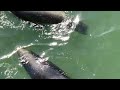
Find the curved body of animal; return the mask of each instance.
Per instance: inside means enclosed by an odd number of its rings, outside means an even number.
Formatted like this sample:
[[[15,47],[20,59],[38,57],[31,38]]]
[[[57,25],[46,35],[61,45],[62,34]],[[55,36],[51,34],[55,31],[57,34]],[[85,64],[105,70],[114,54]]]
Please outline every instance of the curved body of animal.
[[[47,61],[46,61],[42,58],[34,53],[25,49],[21,49],[17,52],[20,57],[21,61],[21,62],[28,73],[31,77],[33,79],[69,79],[69,77],[65,75],[64,71],[63,71],[52,63],[53,62]]]
[[[25,21],[29,21],[37,24],[57,24],[61,22],[65,19],[65,13],[62,11],[10,11],[19,18],[25,20]]]

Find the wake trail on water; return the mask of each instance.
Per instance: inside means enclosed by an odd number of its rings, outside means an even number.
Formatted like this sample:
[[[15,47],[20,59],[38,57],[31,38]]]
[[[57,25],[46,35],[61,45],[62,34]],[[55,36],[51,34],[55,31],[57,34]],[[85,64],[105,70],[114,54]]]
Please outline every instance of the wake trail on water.
[[[67,42],[70,38],[70,36],[74,31],[78,23],[82,20],[81,15],[76,15],[76,16],[71,18],[67,18],[66,20],[61,23],[57,24],[54,24],[50,26],[50,31],[51,32],[47,33],[44,34],[49,36],[49,35],[53,36],[51,38],[54,40],[56,40],[49,43],[38,43],[40,42],[35,43],[31,43],[27,45],[22,45],[20,46],[16,45],[16,48],[7,54],[2,56],[0,56],[0,60],[3,60],[9,58],[15,54],[16,52],[22,48],[25,48],[38,45],[40,46],[42,45],[46,46],[45,45],[52,47],[58,46],[62,46],[68,44],[68,42]],[[1,27],[2,29],[2,25],[4,26],[8,25],[6,26],[10,26],[10,28],[19,28],[19,27],[23,29],[24,27],[25,29],[26,24],[25,22],[18,26],[15,26],[14,23],[9,22],[7,19],[7,17],[3,11],[0,15],[4,15],[0,17],[1,19],[0,23],[1,22],[2,22]],[[67,25],[70,23],[72,22],[72,25],[68,27]],[[61,42],[56,42],[58,41],[63,41]],[[5,20],[7,21],[4,21]]]

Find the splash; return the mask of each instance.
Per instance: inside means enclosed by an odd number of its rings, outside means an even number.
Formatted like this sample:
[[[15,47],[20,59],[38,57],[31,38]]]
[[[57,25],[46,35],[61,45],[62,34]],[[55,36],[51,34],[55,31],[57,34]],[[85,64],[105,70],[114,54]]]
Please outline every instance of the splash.
[[[70,36],[74,31],[78,23],[82,20],[81,17],[82,16],[77,15],[76,17],[68,18],[66,20],[59,24],[55,24],[51,26],[51,31],[52,29],[51,33],[48,33],[52,35],[52,38],[56,40],[67,41],[70,39]]]

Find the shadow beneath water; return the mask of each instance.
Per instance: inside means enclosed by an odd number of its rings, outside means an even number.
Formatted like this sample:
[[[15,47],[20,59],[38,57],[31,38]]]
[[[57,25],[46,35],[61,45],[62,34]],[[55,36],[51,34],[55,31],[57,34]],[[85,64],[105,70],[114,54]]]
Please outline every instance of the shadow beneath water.
[[[82,21],[80,22],[79,23],[76,27],[75,31],[76,31],[82,34],[87,35],[88,26],[83,22]]]

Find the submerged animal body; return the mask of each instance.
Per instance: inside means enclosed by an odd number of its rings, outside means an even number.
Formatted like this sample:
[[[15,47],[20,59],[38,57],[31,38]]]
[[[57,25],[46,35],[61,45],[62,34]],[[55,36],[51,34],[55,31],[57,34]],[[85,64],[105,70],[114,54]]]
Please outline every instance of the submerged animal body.
[[[12,13],[21,19],[32,22],[38,24],[56,24],[62,22],[65,18],[65,13],[62,11],[11,11]]]
[[[34,53],[34,52],[29,51],[25,49],[21,49],[17,52],[20,57],[21,62],[26,70],[28,72],[32,79],[69,79],[69,77],[65,75],[65,72],[63,71],[58,67],[51,62],[49,61],[47,61]]]

